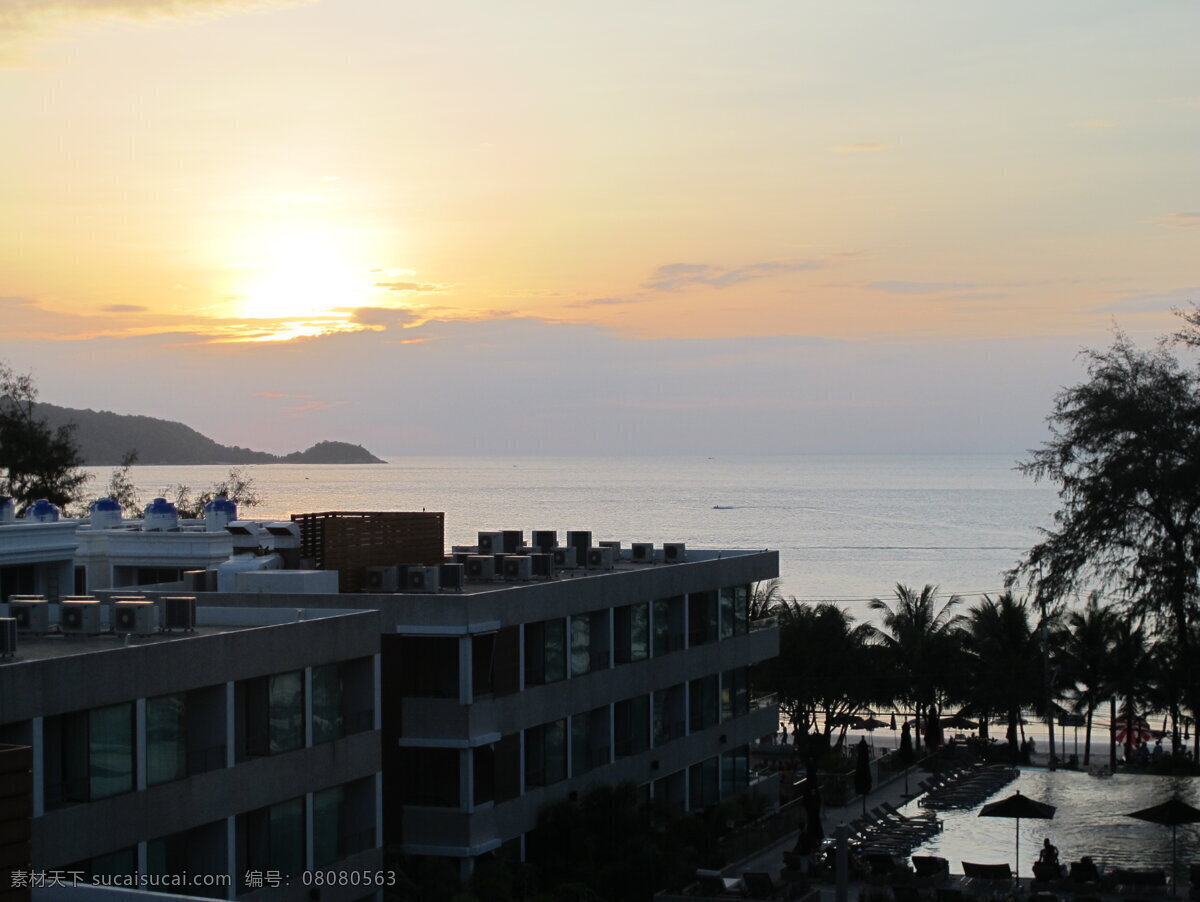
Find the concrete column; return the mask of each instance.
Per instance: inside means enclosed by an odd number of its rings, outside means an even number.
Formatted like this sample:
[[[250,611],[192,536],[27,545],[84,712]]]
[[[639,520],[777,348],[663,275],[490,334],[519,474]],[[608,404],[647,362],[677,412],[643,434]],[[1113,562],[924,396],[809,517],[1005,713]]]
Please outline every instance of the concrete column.
[[[472,649],[472,636],[459,637],[458,648],[459,700],[460,704],[467,705],[473,703],[473,672]]]
[[[376,653],[373,657],[373,688],[374,704],[373,727],[376,731],[382,729],[382,693],[381,670],[381,653]]]
[[[41,817],[45,812],[45,778],[44,747],[44,719],[40,716],[32,718],[31,729],[32,763],[33,797],[33,817]]]
[[[382,771],[375,773],[375,848],[379,848],[383,846],[383,781]]]
[[[236,816],[228,816],[226,820],[226,870],[231,879],[225,895],[226,900],[234,900],[237,896],[239,877],[238,871],[237,852]],[[232,741],[228,747],[232,750]]]
[[[682,596],[682,632],[683,648],[690,648],[690,613],[689,596],[686,594]]]
[[[469,812],[474,809],[474,774],[473,761],[474,757],[472,748],[460,749],[460,787],[461,809]]]
[[[303,671],[303,683],[304,737],[304,744],[306,748],[313,746],[313,735],[312,666],[306,666]]]
[[[144,791],[147,787],[147,739],[146,716],[146,698],[136,698],[135,704],[135,782],[137,791]],[[140,847],[139,855],[144,855],[144,848]]]
[[[146,874],[148,858],[146,841],[139,841],[136,847],[136,854],[137,870],[139,874]]]
[[[305,854],[306,868],[310,870],[314,868],[314,814],[313,793],[308,791],[305,795]]]
[[[226,684],[225,702],[226,768],[233,768],[236,763],[236,714],[235,683],[229,680]],[[234,828],[230,826],[231,833]]]

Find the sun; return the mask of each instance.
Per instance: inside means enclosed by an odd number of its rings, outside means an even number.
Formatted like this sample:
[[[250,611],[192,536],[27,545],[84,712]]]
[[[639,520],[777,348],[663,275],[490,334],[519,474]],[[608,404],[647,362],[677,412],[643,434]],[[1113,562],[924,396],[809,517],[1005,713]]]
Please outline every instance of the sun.
[[[344,316],[346,310],[363,305],[371,294],[371,284],[366,272],[353,264],[333,236],[316,231],[271,236],[261,241],[250,262],[237,264],[238,276],[235,280],[236,314],[253,319],[307,319],[326,316]]]

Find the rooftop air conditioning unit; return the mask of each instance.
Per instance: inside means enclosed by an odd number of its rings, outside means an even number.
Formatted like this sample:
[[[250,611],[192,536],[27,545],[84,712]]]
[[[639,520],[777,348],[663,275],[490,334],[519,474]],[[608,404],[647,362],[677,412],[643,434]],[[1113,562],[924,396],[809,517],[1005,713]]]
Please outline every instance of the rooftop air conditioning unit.
[[[663,558],[665,563],[680,563],[686,561],[686,547],[685,543],[680,542],[678,543],[663,543]]]
[[[576,548],[577,556],[581,566],[585,563],[588,549],[592,546],[592,535],[591,531],[567,531],[565,546]]]
[[[157,606],[151,601],[121,601],[112,604],[112,618],[113,632],[120,634],[151,635],[158,629],[157,616]]]
[[[506,580],[528,580],[532,578],[532,562],[530,556],[512,555],[505,556],[503,572]]]
[[[491,555],[473,555],[468,558],[465,568],[466,578],[478,580],[493,580],[495,576],[495,557]]]
[[[502,550],[506,553],[515,554],[524,543],[524,530],[502,530],[503,544]]]
[[[11,596],[9,602],[9,616],[16,620],[18,632],[32,634],[44,634],[49,632],[49,605],[44,598],[37,598],[26,596]]]
[[[94,599],[77,599],[67,600],[60,601],[59,610],[60,631],[65,634],[86,635],[97,635],[102,632],[100,602]]]
[[[439,587],[439,566],[407,566],[405,576],[405,590],[413,592],[437,592]]]
[[[543,553],[548,553],[558,546],[557,530],[533,530],[531,534],[531,544]]]
[[[621,558],[621,541],[598,541],[596,546],[603,547],[607,547],[612,548],[614,562],[619,562]]]
[[[395,593],[401,591],[401,575],[399,565],[374,565],[365,567],[365,582],[364,587],[366,591],[381,593]]]
[[[653,563],[654,559],[654,543],[635,543],[631,544],[631,558],[634,563]]]
[[[480,555],[500,553],[504,551],[504,534],[501,532],[479,532],[477,550]]]
[[[578,553],[576,548],[569,546],[554,548],[552,552],[553,564],[556,569],[576,569],[579,565]]]
[[[599,546],[588,549],[586,560],[587,569],[602,570],[612,570],[614,566],[614,551],[611,547],[603,546]]]
[[[458,591],[463,590],[465,579],[465,565],[458,563],[448,563],[439,566],[439,589],[444,590],[452,589]]]
[[[14,655],[17,649],[17,636],[18,632],[16,619],[11,617],[4,617],[0,619],[0,656],[10,656]]]
[[[551,553],[534,553],[529,556],[533,577],[551,578],[554,574],[554,555]]]
[[[465,566],[469,558],[473,556],[474,552],[455,552],[453,555],[453,562]]]
[[[162,599],[164,610],[164,622],[163,627],[166,632],[178,629],[187,632],[194,631],[196,623],[196,598],[192,596],[167,596]]]

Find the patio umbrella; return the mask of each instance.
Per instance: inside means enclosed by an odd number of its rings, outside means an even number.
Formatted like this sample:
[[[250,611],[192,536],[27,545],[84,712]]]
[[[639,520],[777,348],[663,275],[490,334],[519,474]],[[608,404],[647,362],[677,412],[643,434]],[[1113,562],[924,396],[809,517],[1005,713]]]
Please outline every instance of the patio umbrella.
[[[1154,806],[1131,813],[1127,816],[1165,826],[1170,826],[1172,830],[1172,895],[1175,895],[1175,876],[1177,865],[1176,832],[1178,826],[1196,823],[1200,823],[1200,810],[1181,800],[1177,795],[1166,801]]]
[[[971,720],[960,713],[941,718],[940,722],[942,726],[960,730],[968,730],[978,728],[978,723]]]
[[[984,805],[979,813],[978,817],[997,817],[1012,818],[1016,820],[1016,865],[1015,874],[1019,879],[1019,837],[1020,819],[1025,818],[1052,819],[1056,810],[1055,806],[1034,800],[1018,792],[1002,800]]]
[[[888,726],[888,722],[872,716],[860,722],[860,728],[870,731]]]
[[[1118,745],[1122,745],[1129,741],[1135,745],[1147,741],[1152,737],[1152,733],[1147,722],[1141,718],[1135,718],[1131,721],[1122,719],[1121,726],[1116,733],[1115,740]]]
[[[894,731],[897,729],[897,723],[894,711],[891,715],[890,724],[890,729]]]

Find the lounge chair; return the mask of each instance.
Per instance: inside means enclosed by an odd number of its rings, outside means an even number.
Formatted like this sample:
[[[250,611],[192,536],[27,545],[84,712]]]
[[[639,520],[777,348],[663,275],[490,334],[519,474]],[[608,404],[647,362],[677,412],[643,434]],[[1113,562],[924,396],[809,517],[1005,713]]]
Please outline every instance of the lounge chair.
[[[1008,862],[998,864],[976,863],[964,861],[962,863],[964,876],[968,878],[986,880],[1010,880],[1014,877]]]
[[[914,855],[912,859],[916,875],[920,878],[937,881],[947,878],[949,874],[949,863],[947,859],[938,856]]]

